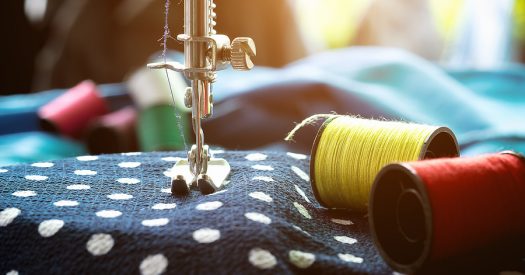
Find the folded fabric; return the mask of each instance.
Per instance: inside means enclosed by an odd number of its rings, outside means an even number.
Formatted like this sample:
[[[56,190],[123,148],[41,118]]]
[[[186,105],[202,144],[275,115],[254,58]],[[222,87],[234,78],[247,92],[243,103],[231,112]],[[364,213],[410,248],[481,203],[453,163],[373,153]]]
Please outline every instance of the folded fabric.
[[[396,49],[373,47],[355,47],[313,55],[281,69],[256,69],[246,74],[229,71],[220,72],[215,87],[215,99],[220,101],[216,106],[216,116],[209,121],[210,140],[217,138],[217,143],[233,140],[240,144],[244,140],[256,140],[259,145],[275,142],[293,127],[293,122],[297,122],[314,113],[335,111],[344,114],[351,114],[377,118],[398,119],[422,123],[448,126],[456,133],[464,155],[469,155],[511,149],[525,153],[525,95],[522,91],[525,80],[525,67],[516,65],[511,68],[487,72],[454,72],[449,75],[446,70],[409,53]],[[308,150],[311,140],[302,142],[299,136],[299,143],[304,151]],[[316,135],[314,131],[305,133],[306,137]],[[264,124],[268,127],[254,128],[256,124]],[[230,125],[225,130],[220,125]]]

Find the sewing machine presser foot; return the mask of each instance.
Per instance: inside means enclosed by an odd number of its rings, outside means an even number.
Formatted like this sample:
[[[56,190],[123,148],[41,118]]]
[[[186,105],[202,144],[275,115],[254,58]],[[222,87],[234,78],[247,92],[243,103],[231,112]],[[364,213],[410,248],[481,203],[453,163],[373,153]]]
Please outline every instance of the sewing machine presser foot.
[[[191,164],[189,160],[185,159],[179,160],[171,169],[171,174],[173,175],[171,183],[171,191],[173,195],[188,195],[191,189],[199,189],[202,194],[206,195],[211,194],[221,189],[231,170],[230,166],[226,160],[221,158],[213,158],[205,157],[209,159],[204,162],[203,168],[200,174],[196,176],[192,174]],[[203,154],[208,157],[208,147],[206,146]],[[191,181],[187,181],[187,179],[191,179]]]

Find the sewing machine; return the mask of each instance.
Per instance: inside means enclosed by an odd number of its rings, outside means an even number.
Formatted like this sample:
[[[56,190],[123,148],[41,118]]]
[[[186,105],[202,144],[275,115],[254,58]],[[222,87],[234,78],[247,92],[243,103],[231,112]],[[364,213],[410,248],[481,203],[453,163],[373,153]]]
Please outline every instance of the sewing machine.
[[[230,172],[230,167],[227,161],[222,159],[211,158],[209,148],[204,141],[204,133],[201,126],[201,120],[210,117],[213,111],[212,83],[216,81],[216,71],[226,69],[230,63],[233,69],[243,71],[252,69],[254,65],[250,59],[256,55],[256,49],[253,39],[246,37],[235,38],[231,43],[229,36],[217,34],[214,28],[216,24],[216,14],[214,10],[216,6],[213,0],[184,0],[184,33],[177,36],[178,40],[184,42],[184,53],[185,59],[184,64],[176,62],[164,62],[147,64],[148,68],[157,69],[168,69],[183,73],[191,83],[191,87],[186,88],[185,99],[185,105],[192,110],[192,123],[196,141],[189,151],[187,160],[178,161],[171,170],[172,175],[172,193],[179,194],[185,194],[189,192],[190,186],[198,187],[204,195],[219,190]],[[191,178],[190,182],[185,181]]]

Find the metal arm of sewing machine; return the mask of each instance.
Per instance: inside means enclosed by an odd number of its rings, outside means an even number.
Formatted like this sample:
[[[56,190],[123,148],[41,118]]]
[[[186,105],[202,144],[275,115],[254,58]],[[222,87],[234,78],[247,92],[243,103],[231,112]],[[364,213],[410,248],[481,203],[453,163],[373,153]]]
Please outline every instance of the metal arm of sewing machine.
[[[185,179],[192,178],[191,182],[192,186],[198,186],[202,193],[212,193],[218,190],[229,173],[230,168],[227,162],[221,159],[211,160],[208,147],[204,142],[204,135],[201,125],[201,120],[210,117],[213,111],[213,99],[210,85],[216,80],[216,71],[225,69],[231,64],[234,69],[243,71],[252,69],[254,65],[251,59],[256,55],[256,48],[254,42],[251,38],[243,37],[235,38],[231,44],[228,36],[216,34],[214,29],[216,16],[213,10],[215,6],[212,0],[185,0],[185,33],[177,36],[178,40],[184,42],[185,65],[178,62],[165,62],[147,64],[150,69],[168,69],[183,73],[191,82],[191,87],[186,88],[185,103],[188,108],[192,108],[192,122],[196,142],[188,153],[188,160],[179,162],[173,167],[172,193],[189,193],[189,187]]]

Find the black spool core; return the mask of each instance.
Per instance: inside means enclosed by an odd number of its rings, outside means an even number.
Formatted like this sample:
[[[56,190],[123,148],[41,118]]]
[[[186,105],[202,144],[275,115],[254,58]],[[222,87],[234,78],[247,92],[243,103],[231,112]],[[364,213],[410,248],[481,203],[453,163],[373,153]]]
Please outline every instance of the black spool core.
[[[396,214],[397,227],[407,242],[417,243],[421,241],[425,238],[425,234],[424,211],[420,195],[413,189],[405,189],[400,195],[397,201]]]
[[[45,132],[57,134],[59,133],[59,129],[57,127],[53,122],[49,120],[44,118],[40,118],[39,121],[39,125],[41,130]]]
[[[445,127],[441,127],[436,130],[427,140],[421,152],[420,159],[430,159],[448,157],[455,157],[459,156],[459,147],[456,139],[454,135],[451,130]]]
[[[430,252],[432,231],[432,215],[426,189],[417,175],[408,167],[401,164],[391,164],[383,168],[376,178],[371,193],[369,207],[369,220],[375,245],[385,261],[396,270],[405,273],[413,273],[425,264]]]
[[[102,126],[100,127],[94,127],[89,133],[86,139],[87,146],[90,153],[95,154],[114,153],[123,152],[122,148],[121,139],[118,133],[112,129],[107,127]]]

